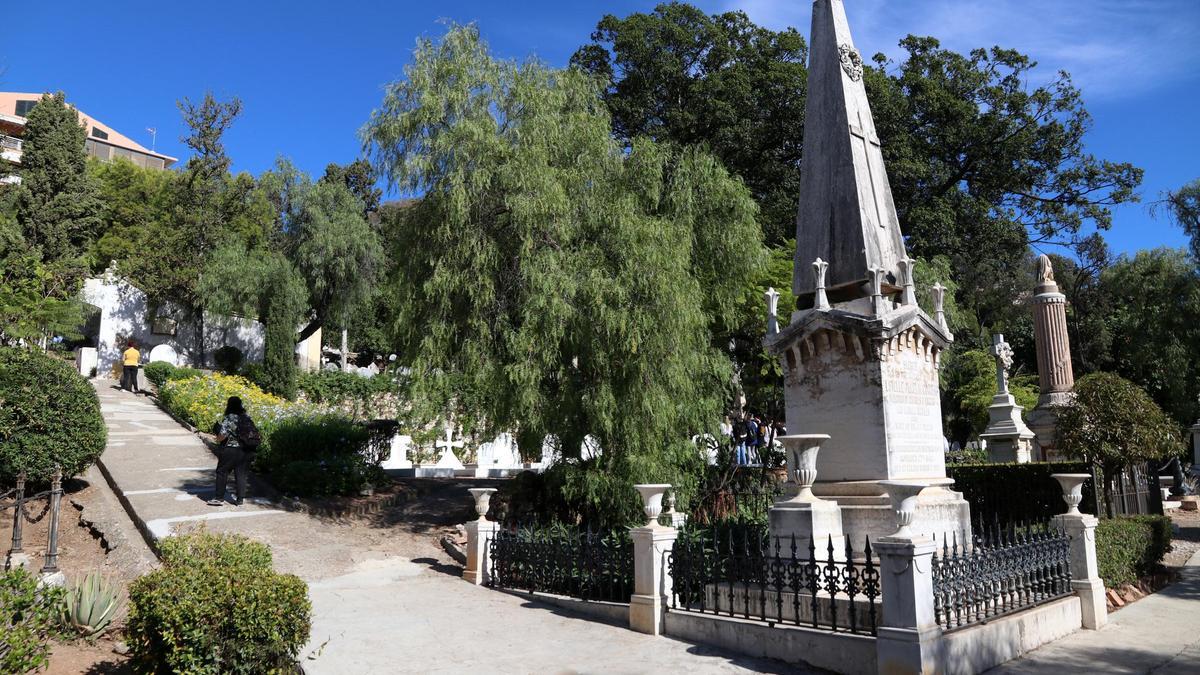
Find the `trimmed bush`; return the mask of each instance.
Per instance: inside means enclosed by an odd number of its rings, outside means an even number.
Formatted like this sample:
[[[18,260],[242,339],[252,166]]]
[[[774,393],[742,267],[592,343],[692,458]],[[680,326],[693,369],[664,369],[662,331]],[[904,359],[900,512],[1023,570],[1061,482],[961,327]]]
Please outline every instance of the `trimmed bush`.
[[[1169,517],[1154,515],[1138,515],[1101,520],[1096,530],[1096,545],[1099,573],[1107,587],[1116,587],[1124,583],[1134,583],[1141,577],[1152,573],[1162,558],[1171,548],[1172,525]]]
[[[173,380],[184,380],[203,376],[203,371],[189,367],[177,367],[167,362],[159,361],[148,364],[143,369],[148,380],[158,387],[162,386],[165,382]]]
[[[235,347],[227,345],[216,350],[213,354],[214,361],[220,370],[227,374],[236,374],[238,371],[244,359],[243,353]]]
[[[50,586],[39,589],[37,577],[21,568],[17,568],[0,573],[0,673],[24,673],[45,667],[50,651],[50,640],[58,623],[59,612],[65,593],[63,589]]]
[[[320,415],[290,417],[281,421],[271,434],[269,452],[259,452],[256,465],[270,474],[273,485],[287,494],[303,496],[353,495],[366,484],[379,482],[385,479],[371,448],[371,437],[367,427],[338,414],[318,414]]]
[[[946,465],[947,476],[955,480],[953,489],[961,492],[970,504],[972,519],[990,522],[997,519],[1003,523],[1025,520],[1041,522],[1055,515],[1065,513],[1067,509],[1059,483],[1051,475],[1057,473],[1090,473],[1088,465],[1080,463],[1055,462],[1032,462],[1026,463]],[[1086,513],[1096,514],[1092,480],[1084,483],[1081,510]]]
[[[32,482],[48,482],[56,465],[61,466],[64,477],[76,476],[92,464],[105,448],[107,434],[96,393],[92,386],[67,363],[39,352],[7,348],[0,350],[0,483],[9,483],[23,470]]]
[[[163,567],[135,580],[129,589],[130,611],[126,634],[136,668],[145,672],[176,672],[202,675],[300,672],[295,659],[308,638],[311,625],[311,609],[306,585],[299,577],[273,572],[270,550],[264,545],[239,535],[222,535],[202,531],[164,539],[161,543]]]

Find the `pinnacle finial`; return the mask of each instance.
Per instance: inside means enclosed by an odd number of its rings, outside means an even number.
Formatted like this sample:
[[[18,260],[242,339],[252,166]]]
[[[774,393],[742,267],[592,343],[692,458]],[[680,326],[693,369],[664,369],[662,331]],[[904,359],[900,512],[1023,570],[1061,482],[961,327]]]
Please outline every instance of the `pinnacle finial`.
[[[764,294],[768,307],[767,335],[771,336],[775,335],[779,332],[778,327],[777,313],[778,301],[780,294],[771,286]]]
[[[826,292],[825,282],[826,274],[829,264],[819,257],[812,263],[815,287],[814,306],[818,311],[828,311],[830,308]]]

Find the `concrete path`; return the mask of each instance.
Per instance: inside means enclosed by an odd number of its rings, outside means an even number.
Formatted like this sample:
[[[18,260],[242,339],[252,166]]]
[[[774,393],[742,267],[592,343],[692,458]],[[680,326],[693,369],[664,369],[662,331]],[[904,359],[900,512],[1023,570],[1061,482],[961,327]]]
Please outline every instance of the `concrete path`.
[[[96,380],[96,387],[109,431],[109,442],[99,464],[140,528],[153,540],[201,523],[211,531],[241,533],[269,544],[279,570],[297,574],[308,582],[314,613],[310,645],[301,653],[305,669],[311,675],[355,673],[640,673],[664,670],[689,673],[798,672],[779,662],[753,659],[669,639],[646,636],[622,627],[582,618],[507,594],[473,586],[461,580],[461,570],[437,547],[433,534],[415,535],[401,527],[405,511],[396,510],[369,524],[335,522],[281,509],[266,499],[251,499],[242,507],[205,505],[212,492],[214,457],[202,441],[146,399],[117,389],[111,381]],[[464,489],[463,506],[470,506]]]
[[[1109,615],[1109,624],[1099,631],[1081,631],[1036,650],[1025,657],[988,671],[994,675],[1082,673],[1177,675],[1200,674],[1200,552],[1192,556],[1181,572],[1181,580]]]

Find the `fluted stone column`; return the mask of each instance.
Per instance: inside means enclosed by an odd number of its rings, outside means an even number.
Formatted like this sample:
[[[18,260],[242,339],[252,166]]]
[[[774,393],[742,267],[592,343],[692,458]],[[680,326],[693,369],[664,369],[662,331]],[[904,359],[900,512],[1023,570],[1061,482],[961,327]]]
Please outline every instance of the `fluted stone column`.
[[[1028,425],[1034,432],[1041,451],[1041,459],[1051,459],[1054,452],[1057,417],[1052,408],[1069,402],[1074,380],[1066,315],[1066,297],[1058,290],[1050,260],[1047,256],[1043,255],[1038,258],[1038,281],[1032,301],[1036,348],[1041,395],[1037,407],[1028,415]]]

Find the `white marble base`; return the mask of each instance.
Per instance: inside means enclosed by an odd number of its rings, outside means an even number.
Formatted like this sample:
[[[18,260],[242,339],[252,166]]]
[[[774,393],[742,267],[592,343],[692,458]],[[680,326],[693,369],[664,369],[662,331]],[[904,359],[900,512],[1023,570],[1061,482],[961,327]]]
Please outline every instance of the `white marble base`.
[[[979,437],[987,443],[988,457],[991,462],[1007,462],[1026,463],[1031,461],[1033,444],[1035,433],[1026,426],[1022,418],[1022,408],[1011,394],[996,394],[989,409],[989,426]]]
[[[834,560],[845,561],[845,542],[843,534],[841,510],[835,501],[817,500],[807,502],[779,501],[769,509],[769,518],[772,548],[777,545],[782,556],[790,555],[793,542],[798,556],[807,557],[812,540],[815,556],[819,559],[826,559],[828,555],[828,546],[831,540],[834,548]]]

